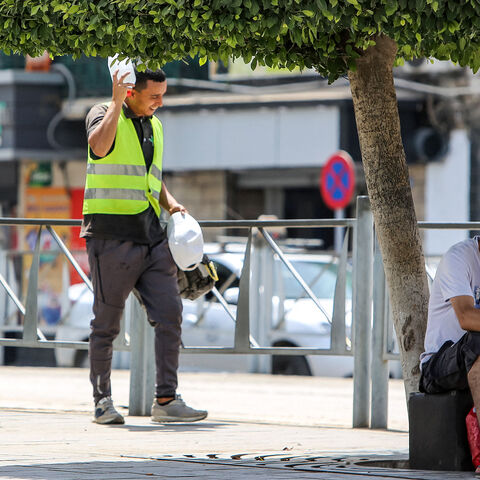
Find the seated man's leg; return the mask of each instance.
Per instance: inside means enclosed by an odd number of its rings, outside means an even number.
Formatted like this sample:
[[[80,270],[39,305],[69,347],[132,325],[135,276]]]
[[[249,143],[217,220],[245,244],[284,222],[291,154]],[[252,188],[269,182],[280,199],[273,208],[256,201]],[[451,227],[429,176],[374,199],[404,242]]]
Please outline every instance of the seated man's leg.
[[[469,361],[470,367],[468,371],[468,382],[469,386],[476,409],[477,418],[480,425],[480,360],[479,356],[480,348],[478,344],[480,343],[480,332],[469,332],[472,337],[472,344],[469,355]]]
[[[455,390],[463,390],[471,387],[470,373],[476,361],[480,354],[480,332],[467,332],[458,342],[454,343],[449,341],[444,344],[437,353],[432,356],[426,363],[422,365],[422,374],[420,382],[420,390],[426,393],[440,393]],[[479,370],[479,386],[480,384],[480,364],[471,372],[474,377],[477,370]],[[474,393],[472,389],[472,395],[476,405]]]

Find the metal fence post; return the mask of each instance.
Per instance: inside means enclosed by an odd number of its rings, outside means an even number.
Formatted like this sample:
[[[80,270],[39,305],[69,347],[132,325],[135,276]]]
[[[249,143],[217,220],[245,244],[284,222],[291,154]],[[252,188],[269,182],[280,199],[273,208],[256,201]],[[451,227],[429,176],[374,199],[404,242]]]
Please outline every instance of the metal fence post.
[[[272,301],[274,293],[274,277],[273,279],[274,256],[273,252],[268,246],[262,235],[258,235],[255,244],[255,249],[257,252],[257,261],[255,265],[257,269],[258,289],[254,294],[258,300],[256,312],[251,312],[251,319],[255,319],[255,327],[254,336],[261,346],[270,346],[270,333],[272,326]],[[265,355],[256,355],[256,373],[271,373],[271,360],[269,356]]]
[[[353,321],[354,345],[354,382],[353,405],[353,428],[369,427],[370,398],[370,373],[372,294],[373,232],[373,220],[368,197],[360,195],[357,199],[357,221],[355,230],[354,249]]]
[[[6,288],[1,288],[6,284],[8,285],[5,279],[8,278],[8,261],[7,256],[2,250],[0,253],[0,303],[1,301],[0,310],[0,329],[5,324],[8,317],[8,303],[10,299],[7,293]],[[0,365],[4,365],[4,347],[0,345]],[[3,331],[1,331],[0,336],[3,336]],[[3,250],[3,246],[0,243],[0,245]],[[1,212],[1,206],[0,208],[0,214]]]
[[[120,323],[120,329],[119,333],[115,339],[113,343],[114,350],[115,349],[120,349],[126,345],[127,344],[126,337],[126,310],[132,308],[129,304],[132,300],[129,296],[129,299],[127,299],[125,311],[121,318]],[[132,320],[131,317],[130,320]]]
[[[261,239],[256,229],[252,229],[252,240],[250,249],[249,304],[249,335],[252,335],[260,345],[264,345],[258,337],[261,319],[260,315],[262,298],[261,292],[262,290],[261,263],[261,258],[262,250]],[[250,373],[261,373],[260,366],[260,355],[249,356],[248,364]]]
[[[378,243],[378,241],[375,241],[375,248],[373,272],[374,279],[373,286],[373,319],[372,342],[371,383],[371,397],[372,401],[371,410],[371,428],[387,428],[388,418],[388,389],[389,369],[388,360],[384,360],[384,347],[385,327],[387,319],[385,316],[385,277],[382,258]]]
[[[38,230],[29,276],[26,299],[23,334],[23,340],[33,342],[37,340],[38,303],[38,284],[39,264],[42,229],[41,225]]]
[[[345,321],[346,307],[345,309],[346,298],[347,264],[349,237],[349,229],[347,229],[341,250],[339,259],[336,284],[335,285],[334,302],[332,319],[331,340],[331,349],[335,352],[348,354],[347,348],[346,335],[346,325]]]
[[[244,262],[240,279],[239,288],[239,296],[236,317],[234,345],[235,349],[239,352],[249,353],[250,345],[250,265],[252,241],[252,231],[250,228],[248,241],[246,247]]]
[[[131,294],[127,304],[126,313],[130,327],[131,341],[131,351],[129,409],[129,415],[146,416],[150,415],[151,406],[154,394],[155,374],[154,333],[154,329],[148,324],[146,312],[141,306],[136,298]]]

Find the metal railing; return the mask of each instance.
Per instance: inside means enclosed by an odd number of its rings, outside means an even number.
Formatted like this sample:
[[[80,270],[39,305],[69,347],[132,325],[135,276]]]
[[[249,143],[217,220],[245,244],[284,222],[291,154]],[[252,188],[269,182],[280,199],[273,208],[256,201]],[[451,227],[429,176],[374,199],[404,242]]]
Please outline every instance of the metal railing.
[[[368,198],[360,196],[357,200],[357,218],[343,219],[307,220],[223,221],[200,221],[202,228],[243,228],[248,230],[248,238],[240,281],[239,298],[236,312],[233,347],[185,347],[182,353],[288,355],[352,355],[355,351],[354,368],[353,426],[369,426],[370,387],[370,342],[372,301],[373,225]],[[262,241],[284,264],[312,301],[323,311],[322,306],[308,285],[301,277],[267,231],[270,227],[321,228],[343,227],[348,232],[340,257],[333,312],[330,349],[298,347],[273,347],[260,345],[252,336],[250,331],[252,307],[251,283],[258,281],[251,274],[252,251],[255,242]],[[23,334],[21,339],[0,338],[0,346],[88,349],[88,342],[56,340],[47,340],[38,327],[38,309],[37,298],[41,232],[45,229],[50,233],[60,249],[82,278],[88,288],[92,289],[91,283],[59,236],[53,228],[57,226],[78,226],[82,222],[75,220],[24,219],[0,218],[0,225],[18,226],[22,225],[39,226],[29,276],[25,305],[17,297],[4,278],[0,275],[0,282],[23,316]],[[134,415],[146,415],[149,411],[154,386],[153,336],[147,321],[130,321],[130,338],[126,334],[124,317],[121,327],[121,331],[114,343],[115,350],[131,350],[131,373],[129,411]],[[353,308],[354,342],[351,349],[347,346],[345,327],[345,292],[349,229],[353,229]],[[145,318],[145,313],[137,301],[133,300],[126,305],[126,316],[132,319]],[[220,293],[216,291],[215,296],[222,302]],[[268,310],[263,309],[263,315],[268,315]]]

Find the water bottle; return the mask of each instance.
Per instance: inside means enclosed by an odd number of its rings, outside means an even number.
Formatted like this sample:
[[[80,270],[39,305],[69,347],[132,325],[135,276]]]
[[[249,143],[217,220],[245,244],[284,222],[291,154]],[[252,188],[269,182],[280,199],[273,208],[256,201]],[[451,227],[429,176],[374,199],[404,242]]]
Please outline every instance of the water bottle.
[[[113,74],[118,70],[117,78],[120,79],[125,73],[129,73],[123,80],[124,83],[136,83],[136,79],[133,62],[128,58],[127,58],[122,61],[118,61],[118,53],[113,57],[108,57],[108,65],[111,77],[113,82]]]

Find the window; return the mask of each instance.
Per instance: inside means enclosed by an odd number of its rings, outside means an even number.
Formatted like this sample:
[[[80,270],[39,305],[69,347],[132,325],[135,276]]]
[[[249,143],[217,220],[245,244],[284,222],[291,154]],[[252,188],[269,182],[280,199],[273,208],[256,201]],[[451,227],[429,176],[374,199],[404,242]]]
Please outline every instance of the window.
[[[292,261],[292,264],[299,274],[309,286],[318,299],[333,299],[334,297],[338,268],[336,264],[320,262],[302,261]],[[284,264],[282,262],[281,268],[284,292],[285,292],[285,298],[291,299],[306,298],[307,294],[303,288]],[[351,274],[347,271],[347,280],[346,297],[351,299]]]

